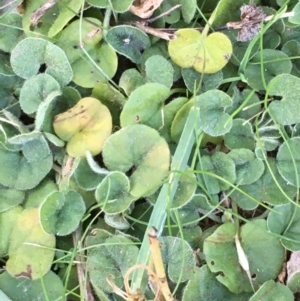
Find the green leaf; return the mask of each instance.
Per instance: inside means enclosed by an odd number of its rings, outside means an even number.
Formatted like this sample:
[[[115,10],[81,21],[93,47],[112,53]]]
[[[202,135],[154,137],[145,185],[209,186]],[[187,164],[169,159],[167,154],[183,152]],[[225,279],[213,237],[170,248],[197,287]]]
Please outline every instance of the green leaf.
[[[294,7],[292,11],[293,13],[294,11],[294,15],[289,17],[288,20],[290,22],[294,24],[295,24],[299,25],[300,23],[300,3],[297,3]]]
[[[193,99],[184,103],[181,108],[178,108],[178,109],[171,125],[171,136],[172,140],[178,143],[180,139],[181,135],[186,123],[189,113],[191,109],[194,105],[195,104],[194,99]]]
[[[118,25],[120,26],[115,26],[108,30],[106,37],[107,43],[116,51],[121,54],[125,56],[137,64],[141,63],[141,52],[150,46],[150,41],[148,35],[141,30],[135,27],[127,25]]]
[[[263,161],[257,159],[252,151],[242,148],[238,148],[240,149],[235,149],[231,151],[228,155],[234,162],[236,167],[236,173],[237,177],[236,182],[240,185],[248,185],[253,183],[257,181],[262,175],[264,171],[265,167]]]
[[[273,205],[284,204],[290,202],[288,198],[283,194],[283,192],[290,198],[294,197],[296,193],[296,189],[291,185],[286,185],[286,181],[281,177],[276,167],[276,163],[274,159],[270,158],[268,160],[269,167],[266,166],[263,174],[255,183],[248,185],[240,185],[239,188],[244,192],[253,198],[257,200],[257,203],[244,194],[239,192],[238,190],[234,190],[231,196],[233,200],[237,203],[239,207],[245,210],[252,210],[258,206],[258,201],[264,202]],[[274,179],[277,179],[278,187],[274,180]],[[269,166],[271,170],[270,173]]]
[[[140,123],[145,124],[150,126],[153,116],[162,110],[163,103],[168,97],[171,91],[166,86],[158,83],[149,83],[139,87],[134,91],[130,95],[124,107],[120,116],[120,122],[122,127],[124,127],[133,124]]]
[[[200,107],[200,127],[205,133],[215,137],[220,136],[230,131],[232,125],[232,121],[229,115],[225,112],[227,107],[232,105],[232,101],[230,97],[225,93],[221,91],[217,90],[210,90],[200,95],[195,98],[198,106]]]
[[[183,18],[185,22],[185,23],[189,24],[192,20],[193,19],[197,9],[197,1],[195,0],[190,0],[188,1],[182,0],[180,1],[181,5],[181,9]]]
[[[1,257],[5,256],[8,252],[9,245],[11,238],[11,234],[16,221],[21,213],[22,213],[23,209],[21,206],[15,206],[15,207],[0,213],[0,232],[1,236],[0,243],[0,257]]]
[[[222,69],[227,63],[232,53],[232,46],[230,40],[223,34],[219,32],[214,32],[207,37],[205,36],[201,36],[200,32],[194,29],[181,29],[175,32],[176,39],[170,41],[168,49],[171,58],[176,64],[183,68],[187,68],[194,67],[198,72],[205,73],[214,73]]]
[[[6,264],[6,269],[8,273],[15,277],[26,277],[34,280],[43,277],[50,269],[54,256],[55,236],[50,234],[45,233],[40,224],[39,217],[39,213],[37,208],[34,208],[25,210],[19,215],[12,232],[11,237],[8,254],[9,258]]]
[[[135,89],[144,84],[144,79],[140,73],[135,69],[131,68],[133,69],[128,69],[123,72],[120,78],[119,83],[120,88],[122,88],[125,92],[128,97]]]
[[[41,65],[45,64],[46,68],[45,73],[50,75],[59,82],[60,86],[62,87],[68,84],[71,80],[73,75],[71,67],[65,54],[59,47],[45,40],[37,38],[26,38],[19,42],[13,50],[11,54],[11,65],[14,72],[19,76],[23,78],[28,79],[38,73]]]
[[[14,13],[10,13],[1,18],[0,31],[0,50],[1,50],[5,52],[11,52],[18,42],[24,38],[24,36],[22,32],[20,34],[20,29],[18,29],[22,27],[22,17],[19,15]],[[2,1],[1,4],[3,3]]]
[[[44,102],[39,105],[36,115],[35,123],[37,130],[41,127],[44,132],[48,133],[55,134],[53,126],[53,120],[56,115],[67,110],[71,108],[77,104],[81,98],[81,96],[77,90],[72,87],[68,86],[62,89],[62,95],[56,96],[51,100],[49,96]],[[50,94],[54,97],[53,93]]]
[[[184,289],[182,301],[189,301],[193,300],[202,301],[221,301],[225,300],[236,301],[247,301],[252,294],[244,293],[235,294],[231,292],[223,285],[216,279],[215,274],[210,271],[206,264],[200,268],[196,267],[193,272],[192,277]]]
[[[83,158],[81,158],[79,163],[74,173],[74,176],[79,187],[83,189],[88,191],[96,189],[96,188],[99,184],[104,178],[105,177],[105,173],[101,174],[98,174],[93,171],[89,165],[87,160],[84,156]]]
[[[270,103],[269,108],[270,113],[275,120],[277,122],[283,125],[289,125],[300,122],[300,117],[297,113],[300,108],[299,96],[300,90],[299,86],[300,80],[299,78],[292,75],[286,74],[281,75],[277,76],[270,82],[268,91],[270,95],[281,96],[281,100],[274,100]]]
[[[12,301],[32,301],[37,299],[37,297],[39,301],[45,301],[54,300],[58,301],[63,300],[64,287],[62,282],[58,275],[56,275],[53,271],[49,271],[43,278],[35,280],[27,279],[23,277],[16,278],[11,276],[6,272],[2,273],[0,276],[0,288],[6,295],[10,297]]]
[[[180,70],[185,84],[188,90],[193,93],[196,92],[197,95],[210,90],[218,88],[221,83],[222,83],[223,79],[223,75],[221,71],[215,72],[217,73],[207,74],[202,74],[196,71],[195,69],[191,68],[185,68]],[[201,84],[200,89],[198,89],[200,82]]]
[[[115,125],[119,125],[120,121],[119,122],[121,112],[123,108],[126,101],[126,99],[123,94],[112,86],[108,84],[97,84],[93,89],[91,97],[98,98],[101,102],[101,103],[108,107],[112,116],[113,124]]]
[[[162,56],[158,55],[154,55],[152,56],[146,60],[145,64],[146,80],[149,83],[158,83],[164,85],[169,88],[171,88],[173,84],[174,70],[171,63],[166,59]]]
[[[274,280],[270,280],[266,282],[258,289],[258,291],[248,300],[251,301],[259,301],[263,299],[265,301],[281,300],[288,301],[292,301],[294,300],[294,296],[290,289],[283,284],[281,283],[275,282]]]
[[[300,138],[296,137],[287,140],[281,145],[278,151],[276,159],[277,159],[277,167],[281,176],[287,181],[291,184],[299,187],[299,183],[300,161]]]
[[[294,40],[289,40],[282,46],[281,51],[282,51],[290,57],[296,57],[300,55],[300,44],[298,41]],[[292,60],[292,69],[291,74],[298,77],[299,79],[300,73],[300,64],[298,60]]]
[[[252,92],[254,92],[255,91],[249,89],[245,89],[241,91],[236,87],[234,87],[233,92],[232,101],[233,99],[233,105],[226,110],[228,114],[232,114],[235,110],[240,109],[241,106],[245,106],[248,108],[245,110],[241,110],[237,113],[236,117],[239,118],[246,120],[250,119],[250,120],[261,111],[261,107],[260,100],[257,94]],[[252,105],[257,104],[254,106]]]
[[[56,184],[51,180],[47,179],[45,179],[36,187],[32,190],[31,190],[29,195],[25,202],[24,207],[25,209],[34,208],[39,208],[40,206],[45,200],[48,196],[55,192],[57,192],[58,188]]]
[[[82,87],[91,88],[100,83],[106,83],[108,79],[112,78],[116,73],[118,65],[118,59],[114,50],[106,43],[100,43],[102,36],[101,22],[97,19],[93,18],[89,18],[85,21],[77,20],[74,21],[63,30],[59,40],[58,44],[65,52],[74,73],[73,82]],[[82,48],[79,44],[79,37],[82,32],[85,53]]]
[[[15,75],[13,70],[11,66],[9,53],[3,53],[1,50],[0,53],[0,75],[11,76]]]
[[[25,81],[20,93],[20,105],[23,111],[27,114],[31,114],[35,112],[38,108],[38,107],[52,92],[56,92],[61,93],[60,85],[53,77],[47,74],[39,74]]]
[[[105,8],[110,7],[116,12],[121,13],[127,11],[133,2],[135,0],[125,0],[121,1],[117,0],[89,0],[86,2],[93,6],[100,8]]]
[[[131,225],[130,224],[126,219],[124,215],[122,213],[120,214],[105,214],[104,219],[106,224],[109,225],[109,226],[122,231],[122,230],[126,230],[130,229]]]
[[[300,223],[300,209],[296,206],[291,203],[286,204],[277,206],[274,207],[274,211],[271,211],[267,218],[268,226],[269,230],[274,233],[281,235],[287,239],[282,238],[281,242],[286,249],[292,251],[300,251],[300,245],[299,239],[300,229],[299,227]]]
[[[229,132],[225,134],[224,139],[225,146],[232,150],[233,149],[245,148],[246,149],[253,150],[255,146],[255,142],[253,130],[251,124],[242,119],[234,119],[232,125],[232,127]]]
[[[65,112],[55,116],[53,125],[55,132],[63,141],[68,141],[66,150],[71,157],[79,157],[84,156],[87,151],[91,151],[92,155],[96,155],[101,152],[104,142],[111,133],[112,129],[112,119],[109,111],[107,107],[101,104],[99,100],[91,97],[87,97],[82,99],[72,108]]]
[[[3,212],[13,207],[18,205],[23,201],[25,197],[25,193],[22,191],[14,189],[2,187],[0,185],[0,212]]]
[[[182,174],[179,181],[177,190],[172,203],[171,208],[172,209],[182,208],[182,206],[185,206],[192,198],[193,197],[196,190],[197,185],[195,175],[191,173],[188,173],[189,169],[186,170],[187,174]]]
[[[55,2],[53,6],[49,8],[47,5],[49,3],[42,0],[30,0],[26,2],[25,11],[23,17],[23,26],[24,30],[28,33],[33,31],[35,35],[43,36],[44,38],[57,36],[61,31],[69,22],[72,19],[76,16],[80,9],[83,4],[83,0],[71,0],[61,1]],[[36,14],[39,9],[39,13],[42,10],[42,14],[37,22],[35,21],[38,24],[34,25],[32,21],[33,14]],[[46,7],[47,9],[40,9]]]
[[[268,49],[264,49],[262,53],[260,52],[256,53],[249,62],[245,70],[245,76],[247,80],[248,85],[252,88],[256,90],[265,90],[266,88],[263,81],[261,69],[264,68],[263,73],[266,85],[268,85],[271,81],[273,79],[278,75],[284,73],[291,73],[292,65],[291,61],[286,54],[278,50]],[[263,68],[261,62],[263,60]],[[271,92],[270,95],[274,95]]]
[[[147,196],[154,192],[161,184],[168,174],[168,171],[170,159],[170,151],[166,142],[159,134],[156,130],[144,125],[129,125],[109,137],[105,142],[102,153],[105,166],[110,170],[116,170],[125,173],[134,168],[130,176],[131,195],[138,198],[142,196]]]
[[[12,108],[14,107],[18,100],[16,96],[17,92],[21,87],[23,84],[24,80],[19,77],[15,76],[6,76],[2,74],[0,74],[0,108],[2,109],[6,108],[11,111]],[[14,114],[15,116],[19,116],[19,112]]]
[[[76,230],[85,212],[85,204],[83,199],[81,195],[75,191],[71,190],[64,192],[55,192],[48,196],[42,204],[39,210],[41,224],[45,232],[61,236],[64,236],[69,234]]]
[[[196,265],[196,261],[192,249],[187,242],[181,239],[176,237],[167,236],[165,237],[161,237],[160,240],[162,242],[161,251],[164,263],[168,267],[167,272],[169,277],[172,282],[178,283],[185,282],[191,278],[191,273]]]
[[[95,192],[95,197],[104,212],[110,214],[114,214],[124,212],[135,199],[134,197],[130,195],[129,190],[130,192],[130,183],[128,177],[123,173],[116,171],[106,176],[103,180],[98,186]]]
[[[88,256],[87,257],[87,269],[92,285],[106,292],[112,292],[112,288],[107,281],[107,277],[113,277],[112,280],[118,287],[122,288],[123,284],[123,276],[130,267],[134,265],[138,254],[138,249],[129,238],[121,235],[113,235],[104,230],[98,229],[94,229],[93,234],[87,237]]]
[[[245,252],[249,262],[251,275],[255,275],[255,278],[252,279],[253,285],[257,288],[265,282],[271,279],[275,279],[280,271],[284,260],[284,249],[281,245],[279,239],[268,233],[266,226],[266,221],[262,220],[258,220],[242,225],[240,234],[242,247]],[[234,241],[236,230],[234,224],[230,223],[226,223],[221,226],[210,236],[205,240],[203,251],[206,257],[207,264],[211,271],[219,274],[216,278],[230,290],[235,293],[246,292],[251,292],[252,290],[249,280],[245,272],[239,264],[238,257]]]
[[[205,185],[210,194],[214,194],[218,193],[223,190],[227,190],[230,186],[227,182],[228,182],[233,184],[236,180],[235,164],[233,160],[229,156],[222,152],[217,152],[210,156],[202,156],[201,161],[197,165],[196,169],[207,172],[204,174],[199,173],[197,176],[199,181],[204,185]],[[216,175],[222,178],[223,181],[216,178],[210,175]]]
[[[44,137],[40,133],[34,132],[32,133],[19,135],[12,138],[10,142],[16,142],[18,147],[22,150],[18,152],[7,149],[2,145],[0,145],[0,164],[2,167],[0,170],[0,182],[2,185],[11,187],[20,190],[24,190],[33,188],[38,185],[41,181],[48,173],[51,170],[53,162],[52,156],[48,145]]]

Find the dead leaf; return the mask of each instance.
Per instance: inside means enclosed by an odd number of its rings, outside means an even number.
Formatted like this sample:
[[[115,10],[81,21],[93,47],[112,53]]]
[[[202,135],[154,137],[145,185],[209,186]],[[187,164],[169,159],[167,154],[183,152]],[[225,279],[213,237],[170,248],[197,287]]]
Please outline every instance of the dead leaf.
[[[294,251],[296,252],[292,252],[289,260],[287,263],[287,281],[289,281],[289,280],[294,274],[299,272],[300,268],[300,251]]]
[[[153,12],[160,6],[163,1],[164,0],[142,0],[138,1],[135,1],[133,5],[130,7],[130,11],[134,14],[138,16],[143,19],[146,19],[152,16]]]

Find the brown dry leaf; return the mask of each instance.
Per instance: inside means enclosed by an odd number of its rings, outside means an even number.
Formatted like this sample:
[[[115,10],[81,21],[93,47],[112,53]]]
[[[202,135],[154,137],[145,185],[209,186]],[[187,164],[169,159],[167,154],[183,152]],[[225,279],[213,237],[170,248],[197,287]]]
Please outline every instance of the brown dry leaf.
[[[296,251],[292,252],[289,260],[287,263],[287,281],[292,278],[293,275],[299,272],[300,268],[300,251]]]
[[[152,16],[153,12],[160,6],[163,1],[164,0],[136,0],[132,6],[130,7],[130,11],[134,14],[138,16],[143,19],[146,19]]]

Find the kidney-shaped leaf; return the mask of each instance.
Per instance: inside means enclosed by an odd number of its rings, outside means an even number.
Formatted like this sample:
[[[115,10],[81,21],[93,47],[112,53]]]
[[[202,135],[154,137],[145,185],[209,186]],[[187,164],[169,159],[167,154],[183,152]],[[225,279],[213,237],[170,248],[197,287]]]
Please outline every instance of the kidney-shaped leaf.
[[[281,269],[284,259],[284,249],[280,243],[279,239],[274,236],[267,231],[265,220],[258,220],[248,223],[242,226],[240,235],[242,248],[245,252],[249,262],[251,275],[256,275],[252,280],[254,287],[258,287],[268,280],[276,278]],[[245,271],[240,266],[236,249],[234,238],[236,231],[234,224],[230,223],[226,223],[221,226],[210,236],[204,241],[204,254],[206,255],[207,263],[211,271],[218,274],[217,279],[226,286],[231,291],[236,293],[252,291],[251,285]]]
[[[269,85],[269,95],[279,96],[283,98],[279,101],[280,100],[274,100],[270,103],[269,108],[270,112],[275,120],[279,123],[283,125],[289,125],[294,124],[300,122],[300,116],[298,113],[300,110],[300,80],[298,77],[288,74],[279,75],[272,80]]]
[[[56,91],[60,93],[61,89],[59,83],[51,76],[47,74],[38,74],[38,75],[27,80],[24,84],[21,90],[20,95],[20,105],[23,111],[27,114],[31,114],[35,112],[38,108],[39,104],[45,100],[50,93]]]
[[[211,194],[216,194],[223,190],[227,190],[230,186],[229,186],[228,182],[233,184],[236,180],[235,164],[233,160],[229,156],[222,152],[217,152],[211,156],[203,156],[201,160],[197,166],[197,170],[201,170],[207,172],[207,174],[199,174],[198,177],[199,181],[206,186],[206,187]],[[212,175],[217,175],[223,179],[223,181],[216,178]]]
[[[294,15],[289,17],[288,21],[294,24],[298,24],[299,26],[300,22],[300,3],[297,3],[293,9]]]
[[[295,137],[285,141],[280,147],[277,154],[277,165],[279,172],[284,179],[295,186],[299,187],[299,183],[300,161],[300,137]],[[296,183],[298,179],[298,184]]]
[[[166,86],[158,83],[148,83],[139,87],[131,93],[124,107],[120,117],[121,126],[124,127],[128,125],[137,123],[141,123],[149,125],[151,124],[151,120],[162,108],[164,102],[169,95],[170,91]]]
[[[176,39],[169,42],[169,46],[168,50],[171,57],[174,62],[181,67],[184,68],[194,67],[198,72],[205,73],[214,73],[222,69],[227,63],[232,53],[232,46],[230,41],[227,36],[219,32],[215,32],[206,37],[207,36],[201,36],[200,32],[194,29],[181,29],[175,32]]]
[[[281,241],[285,248],[292,251],[299,251],[300,249],[299,234],[300,236],[300,209],[291,203],[286,204],[277,206],[274,207],[274,211],[271,211],[267,219],[268,225],[269,230],[274,233],[281,235],[287,239],[282,238]]]
[[[160,55],[153,55],[146,60],[145,65],[145,69],[147,82],[156,82],[164,85],[169,88],[171,88],[173,81],[174,73],[174,69],[172,65],[167,59]]]
[[[9,141],[21,148],[20,152],[8,150],[2,145],[0,145],[0,183],[6,186],[12,187],[21,190],[31,189],[38,185],[41,181],[48,173],[52,167],[53,161],[49,147],[44,137],[40,133],[35,132],[27,134],[23,134],[12,138]]]
[[[48,272],[51,266],[53,260],[55,249],[54,251],[55,243],[55,236],[51,234],[47,234],[42,228],[40,224],[38,210],[37,208],[33,208],[22,211],[15,223],[12,233],[9,248],[9,258],[6,265],[6,269],[8,273],[15,277],[25,277],[33,279],[40,278]]]
[[[107,292],[111,292],[112,290],[111,286],[107,283],[107,278],[113,277],[112,281],[119,287],[123,287],[123,276],[129,268],[135,264],[138,253],[138,248],[134,245],[130,239],[121,235],[113,235],[106,231],[101,229],[94,229],[92,235],[88,236],[87,241],[88,250],[87,265],[87,270],[89,274],[92,285],[101,289]]]
[[[112,214],[120,213],[126,210],[135,198],[129,194],[130,188],[130,183],[128,177],[123,173],[116,171],[106,176],[102,182],[98,186],[95,193],[96,199],[100,204],[102,209],[105,213]]]
[[[264,171],[265,167],[263,161],[255,157],[255,154],[248,149],[240,148],[239,149],[235,149],[231,151],[228,155],[234,162],[236,167],[236,171],[237,177],[236,182],[240,185],[244,185],[253,183],[259,179],[262,175]]]
[[[248,64],[245,70],[245,76],[247,80],[249,86],[256,90],[265,90],[265,86],[263,80],[261,69],[261,60],[263,60],[264,67],[263,74],[266,85],[277,75],[284,73],[290,73],[292,68],[292,64],[287,55],[281,51],[277,50],[269,49],[264,49],[263,53],[259,52],[255,54]]]
[[[44,64],[46,65],[46,69],[45,73],[47,73],[57,80],[61,86],[67,85],[71,80],[73,75],[71,67],[65,54],[59,47],[46,40],[38,38],[26,38],[18,43],[12,52],[11,57],[11,65],[15,73],[19,76],[23,78],[27,79],[35,75],[39,72],[40,67]]]
[[[166,264],[168,268],[168,275],[171,280],[176,283],[180,282],[184,282],[190,279],[193,270],[196,264],[195,256],[193,255],[193,251],[189,244],[185,241],[181,239],[176,237],[172,237],[168,236],[169,237],[162,237],[160,240],[162,243],[161,251],[163,259]]]
[[[106,174],[104,172],[100,174],[98,174],[93,170],[91,168],[86,158],[84,157],[82,158],[81,158],[79,163],[74,173],[74,176],[77,183],[79,187],[83,189],[88,191],[96,189],[96,188],[99,184],[104,178]]]
[[[81,195],[75,191],[71,190],[65,192],[55,192],[47,197],[43,203],[40,208],[40,218],[41,224],[44,230],[48,233],[62,236],[67,235],[76,230],[79,224],[79,223],[85,212],[85,204]]]
[[[243,293],[235,294],[231,292],[223,285],[216,279],[215,274],[212,273],[206,265],[205,265],[200,268],[195,268],[191,279],[188,283],[184,290],[183,295],[182,301],[189,301],[193,300],[202,301],[219,301],[226,300],[235,301],[248,300],[252,294]]]
[[[25,196],[25,192],[23,191],[18,190],[4,187],[0,186],[0,212],[3,212],[19,204],[23,201]]]
[[[263,175],[255,182],[249,185],[240,185],[239,189],[244,192],[244,194],[237,190],[234,190],[231,196],[233,200],[237,203],[239,207],[248,210],[252,210],[257,207],[259,202],[265,202],[274,205],[288,203],[289,199],[285,196],[287,195],[290,199],[294,197],[296,193],[296,188],[291,185],[286,185],[286,181],[281,177],[279,173],[274,159],[270,158],[267,162],[268,162],[268,166],[264,168]],[[250,196],[258,201],[255,202],[254,200],[249,198]],[[274,179],[276,179],[277,185],[274,180]]]
[[[96,84],[105,82],[106,84],[108,78],[112,78],[115,74],[117,69],[117,56],[114,50],[106,43],[100,43],[102,36],[101,22],[97,19],[93,18],[87,18],[87,20],[75,20],[63,30],[59,40],[58,45],[64,50],[73,70],[74,76],[72,80],[79,86],[90,88],[94,87]],[[82,34],[82,41],[84,45],[84,53],[79,43],[79,35]]]
[[[251,150],[253,150],[255,146],[255,142],[254,135],[252,127],[250,123],[243,123],[246,121],[242,119],[237,118],[239,119],[234,119],[233,122],[232,127],[229,132],[225,134],[224,139],[225,144],[227,148],[232,149],[236,149],[243,148]]]
[[[141,63],[141,52],[145,49],[150,46],[150,40],[147,34],[146,34],[141,30],[135,27],[127,25],[121,25],[119,26],[115,26],[110,29],[107,33],[106,37],[106,41],[119,53],[125,56],[137,64]]]
[[[295,300],[292,291],[285,285],[281,283],[277,282],[273,280],[269,280],[263,284],[262,285],[258,290],[249,300],[250,301],[262,301],[260,300],[269,301],[278,300],[291,301]]]
[[[232,99],[225,93],[221,91],[217,90],[210,90],[196,97],[196,102],[200,109],[200,126],[203,131],[208,134],[215,137],[228,133],[232,126],[232,121],[230,116],[225,112],[227,107],[232,105]]]
[[[157,131],[145,125],[129,125],[109,137],[106,141],[103,148],[103,159],[106,166],[111,170],[117,170],[125,173],[131,170],[130,181],[131,188],[130,193],[136,197],[146,196],[154,192],[162,183],[162,181],[167,177],[170,160],[170,153],[167,142],[161,137]]]
[[[34,280],[28,279],[24,279],[23,277],[17,278],[10,276],[6,271],[0,275],[0,288],[10,299],[8,300],[15,300],[30,301],[37,300],[41,301],[54,300],[61,301],[64,293],[64,287],[62,281],[59,276],[52,271],[49,271],[43,278]],[[1,301],[5,301],[5,299],[1,299]]]
[[[1,257],[5,256],[8,252],[9,245],[11,237],[11,234],[14,227],[15,223],[18,218],[18,216],[22,213],[23,209],[21,206],[16,206],[8,210],[0,213],[0,227],[1,231],[0,250],[0,257]]]
[[[67,151],[70,156],[75,157],[85,156],[86,151],[90,151],[94,156],[101,152],[104,142],[111,133],[112,129],[112,119],[109,110],[97,99],[91,97],[87,97],[82,99],[72,108],[65,112],[55,116],[53,125],[55,132],[62,140],[67,141]]]

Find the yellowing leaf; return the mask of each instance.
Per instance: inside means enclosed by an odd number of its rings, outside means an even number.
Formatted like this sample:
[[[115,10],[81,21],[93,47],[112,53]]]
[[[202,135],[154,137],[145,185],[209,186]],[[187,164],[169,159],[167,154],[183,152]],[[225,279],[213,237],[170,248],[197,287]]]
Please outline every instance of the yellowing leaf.
[[[42,228],[40,224],[38,208],[31,208],[23,211],[19,216],[12,231],[8,254],[10,255],[6,265],[6,269],[8,273],[15,277],[26,277],[32,279],[40,278],[48,272],[51,266],[54,256],[55,236],[51,234],[47,234]]]
[[[227,63],[232,53],[232,46],[230,41],[225,34],[217,32],[213,33],[208,36],[202,36],[199,31],[192,29],[181,29],[175,32],[176,39],[169,42],[168,51],[173,61],[182,68],[187,68],[194,67],[198,72],[205,73],[214,73],[222,69]]]
[[[55,132],[63,141],[68,141],[66,150],[70,156],[75,157],[85,156],[86,151],[90,151],[94,156],[101,152],[104,142],[111,133],[112,129],[112,118],[108,108],[95,98],[87,97],[80,100],[74,107],[63,113],[56,115],[54,119],[54,124],[53,124]]]

